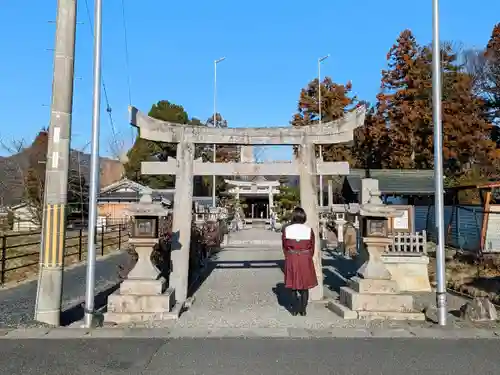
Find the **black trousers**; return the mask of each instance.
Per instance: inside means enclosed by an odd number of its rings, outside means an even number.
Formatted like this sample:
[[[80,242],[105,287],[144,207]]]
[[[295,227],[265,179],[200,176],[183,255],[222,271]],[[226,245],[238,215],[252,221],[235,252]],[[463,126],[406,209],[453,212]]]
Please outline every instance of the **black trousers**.
[[[306,312],[309,296],[309,291],[310,290],[307,289],[303,290],[294,290],[292,291],[294,302],[293,300],[292,308],[292,312],[305,314]]]

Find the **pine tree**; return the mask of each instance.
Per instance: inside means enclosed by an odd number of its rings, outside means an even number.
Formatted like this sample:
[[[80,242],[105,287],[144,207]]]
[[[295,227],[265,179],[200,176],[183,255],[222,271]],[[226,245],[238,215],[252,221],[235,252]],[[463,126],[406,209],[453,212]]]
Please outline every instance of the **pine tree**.
[[[146,140],[137,136],[136,140],[128,155],[128,161],[125,165],[125,171],[127,178],[153,188],[173,188],[175,183],[175,176],[152,175],[150,176],[145,175],[141,175],[141,162],[154,160],[165,161],[170,157],[175,159],[176,153],[176,144]],[[182,106],[164,100],[158,102],[152,106],[148,114],[151,117],[161,120],[179,124],[189,124],[202,126],[201,122],[197,119],[190,120],[188,115]]]
[[[239,146],[230,144],[228,145],[216,145],[216,162],[238,162],[240,158]],[[228,121],[224,119],[220,113],[217,113],[215,117],[215,126],[214,123],[214,117],[212,116],[208,118],[206,122],[206,126],[210,127],[223,128],[228,128]],[[206,145],[203,152],[204,158],[208,161],[213,162],[213,145]]]

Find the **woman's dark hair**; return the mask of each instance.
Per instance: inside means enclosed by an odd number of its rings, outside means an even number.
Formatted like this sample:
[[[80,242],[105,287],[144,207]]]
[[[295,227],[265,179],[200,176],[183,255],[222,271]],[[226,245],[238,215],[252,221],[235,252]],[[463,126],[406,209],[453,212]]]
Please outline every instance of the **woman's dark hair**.
[[[300,207],[296,207],[293,211],[292,213],[291,222],[293,224],[303,224],[306,222],[307,218],[307,216],[304,210]]]

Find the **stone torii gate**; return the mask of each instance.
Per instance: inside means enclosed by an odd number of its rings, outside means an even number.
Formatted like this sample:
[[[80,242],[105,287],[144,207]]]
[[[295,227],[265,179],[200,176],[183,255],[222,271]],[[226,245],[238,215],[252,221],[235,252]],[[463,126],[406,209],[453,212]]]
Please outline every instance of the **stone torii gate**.
[[[321,124],[298,127],[234,128],[215,128],[171,123],[152,118],[140,112],[135,107],[130,107],[130,123],[139,129],[140,138],[150,140],[177,144],[176,158],[170,158],[166,161],[145,161],[141,163],[141,173],[147,175],[175,175],[175,191],[173,217],[173,238],[171,259],[173,267],[170,279],[170,287],[174,288],[177,303],[184,303],[187,297],[190,240],[192,217],[193,176],[199,175],[206,176],[218,175],[222,176],[269,175],[300,175],[301,205],[307,213],[307,222],[314,230],[316,237],[316,246],[313,260],[319,284],[310,294],[312,300],[323,300],[323,280],[319,234],[319,219],[317,203],[316,175],[349,175],[349,166],[347,162],[325,162],[317,161],[315,155],[315,145],[345,143],[353,141],[353,130],[364,123],[366,107],[360,107],[336,121]],[[295,160],[289,163],[212,163],[194,159],[195,144],[274,145],[298,145],[298,154]]]

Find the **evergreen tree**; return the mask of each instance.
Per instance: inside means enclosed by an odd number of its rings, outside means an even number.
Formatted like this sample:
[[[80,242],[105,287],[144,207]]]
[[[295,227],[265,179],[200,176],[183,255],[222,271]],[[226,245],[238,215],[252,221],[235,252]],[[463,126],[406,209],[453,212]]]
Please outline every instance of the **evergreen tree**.
[[[279,188],[279,194],[275,198],[275,203],[278,208],[277,212],[281,213],[280,220],[286,221],[290,219],[291,213],[294,208],[300,205],[300,191],[298,187],[292,187],[285,185],[281,185]]]
[[[377,110],[372,121],[384,123],[388,130],[388,166],[392,168],[433,168],[434,159],[433,140],[432,83],[432,47],[422,47],[418,45],[411,31],[405,30],[391,49],[388,55],[388,70],[382,71],[381,92],[378,96]],[[496,158],[496,153],[493,149],[494,145],[490,138],[491,126],[483,117],[483,101],[475,92],[471,75],[464,72],[451,45],[445,42],[441,48],[443,92],[442,100],[443,112],[442,122],[443,126],[444,163],[446,175],[458,177],[470,170],[473,165],[491,166]]]
[[[383,123],[388,130],[388,135],[391,141],[391,148],[388,157],[388,165],[392,168],[408,168],[425,167],[428,160],[421,160],[422,151],[427,147],[426,141],[432,121],[432,110],[429,106],[429,94],[431,87],[431,83],[427,78],[428,70],[425,62],[422,58],[420,49],[413,34],[410,30],[406,30],[401,33],[396,42],[391,48],[387,55],[388,69],[382,71],[381,91],[377,97],[377,109],[375,122]]]
[[[136,140],[128,155],[128,162],[124,165],[127,178],[153,188],[173,188],[175,184],[175,176],[153,175],[141,175],[141,162],[154,160],[161,161],[167,161],[169,157],[176,158],[176,144],[146,140],[137,136]],[[161,120],[178,124],[203,125],[198,119],[194,119],[190,120],[188,115],[182,106],[164,100],[158,102],[152,106],[148,114],[151,117]]]

